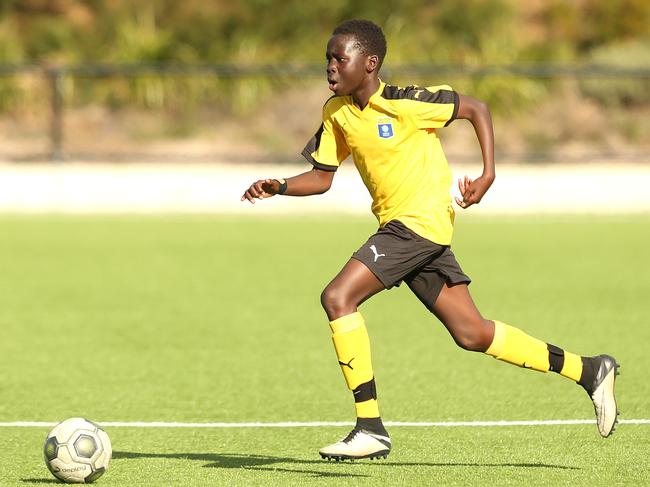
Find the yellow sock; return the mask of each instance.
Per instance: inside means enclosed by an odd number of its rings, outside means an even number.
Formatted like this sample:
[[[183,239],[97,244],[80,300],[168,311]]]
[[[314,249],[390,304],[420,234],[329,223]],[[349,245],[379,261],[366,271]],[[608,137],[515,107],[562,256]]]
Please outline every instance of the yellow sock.
[[[495,320],[495,333],[492,344],[485,353],[503,361],[523,367],[545,372],[551,370],[579,382],[582,372],[582,358],[575,354],[567,352],[560,348],[528,335],[519,329]]]
[[[340,366],[349,389],[354,392],[355,406],[357,417],[366,418],[372,418],[379,417],[379,413],[373,372],[372,368],[369,338],[363,317],[358,311],[331,321],[332,338]]]

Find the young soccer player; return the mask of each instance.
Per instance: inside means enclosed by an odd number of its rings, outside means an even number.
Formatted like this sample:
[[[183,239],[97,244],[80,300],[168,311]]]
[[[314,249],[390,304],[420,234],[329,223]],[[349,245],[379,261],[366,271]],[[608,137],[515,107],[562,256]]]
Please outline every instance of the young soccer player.
[[[483,318],[468,292],[469,277],[463,272],[450,248],[454,215],[450,194],[451,176],[436,130],[458,119],[468,119],[473,126],[482,151],[483,172],[476,180],[466,176],[458,183],[462,198],[455,201],[463,210],[480,202],[495,179],[493,128],[490,113],[483,103],[454,91],[447,85],[424,87],[410,86],[402,88],[385,83],[378,76],[386,51],[386,41],[380,28],[368,20],[351,20],[338,25],[326,46],[328,88],[335,94],[324,104],[322,124],[301,154],[314,166],[312,170],[290,178],[258,180],[247,189],[241,199],[251,202],[276,195],[304,196],[324,193],[330,188],[335,172],[343,160],[350,155],[373,199],[372,210],[379,222],[379,229],[351,258],[322,292],[321,302],[330,322],[336,355],[348,387],[353,393],[357,417],[356,426],[345,438],[320,450],[321,457],[335,460],[384,457],[391,451],[391,441],[380,417],[367,330],[358,306],[376,293],[405,283],[426,307],[442,322],[458,345],[464,349],[484,353],[511,364],[544,372],[551,370],[580,384],[592,399],[596,414],[598,430],[604,438],[610,435],[618,418],[614,389],[618,365],[613,357],[606,355],[591,357],[580,356],[539,340],[508,324]]]

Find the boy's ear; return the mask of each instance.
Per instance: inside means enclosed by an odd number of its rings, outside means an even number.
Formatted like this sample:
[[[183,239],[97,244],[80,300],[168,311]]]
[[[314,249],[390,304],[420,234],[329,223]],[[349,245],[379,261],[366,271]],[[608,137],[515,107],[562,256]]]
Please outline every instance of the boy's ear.
[[[366,69],[368,73],[370,73],[376,70],[379,64],[379,61],[378,56],[373,54],[367,57],[366,65]]]

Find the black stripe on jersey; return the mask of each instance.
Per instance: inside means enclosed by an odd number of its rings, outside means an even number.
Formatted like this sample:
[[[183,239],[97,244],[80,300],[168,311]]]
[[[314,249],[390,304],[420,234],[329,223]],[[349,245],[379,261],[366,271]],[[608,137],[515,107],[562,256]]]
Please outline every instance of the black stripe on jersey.
[[[431,92],[424,88],[412,85],[404,88],[386,84],[381,96],[387,99],[409,99],[431,103],[450,104],[456,102],[455,92],[451,90],[439,90],[435,92]]]
[[[454,102],[453,100],[454,105],[454,109],[452,115],[449,120],[445,123],[445,127],[447,126],[457,118],[460,102],[460,98],[457,92],[453,92]]]
[[[319,148],[324,127],[322,123],[315,135],[308,141],[301,154],[311,163],[317,162],[313,158],[311,154]]]
[[[316,133],[309,141],[306,145],[301,154],[308,161],[317,169],[326,171],[331,172],[335,172],[338,168],[334,166],[322,164],[315,160],[312,155],[320,146],[321,139],[324,128],[322,123],[320,127]]]
[[[302,156],[316,168],[324,171],[335,172],[338,168],[335,166],[321,164],[313,158],[311,154],[318,150],[324,128],[322,123],[317,132],[308,142],[301,153]],[[327,99],[323,106],[323,108],[333,99],[338,95],[333,95]]]
[[[316,161],[312,158],[311,159],[311,163],[314,167],[316,169],[329,172],[336,172],[338,168],[337,166],[328,165],[322,164]]]
[[[409,99],[428,103],[453,104],[454,108],[452,115],[445,125],[446,126],[457,118],[459,103],[459,96],[457,92],[450,90],[446,90],[440,89],[435,92],[431,92],[424,88],[413,85],[402,88],[392,85],[386,84],[382,92],[381,96],[386,99],[394,100],[399,99]]]

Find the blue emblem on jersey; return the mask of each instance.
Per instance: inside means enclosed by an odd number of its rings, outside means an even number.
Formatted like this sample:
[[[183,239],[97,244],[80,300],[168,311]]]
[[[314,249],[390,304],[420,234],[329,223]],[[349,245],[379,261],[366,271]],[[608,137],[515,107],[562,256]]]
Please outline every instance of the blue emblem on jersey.
[[[394,133],[393,131],[392,120],[390,117],[379,117],[377,122],[378,132],[379,137],[385,139],[393,137]]]

